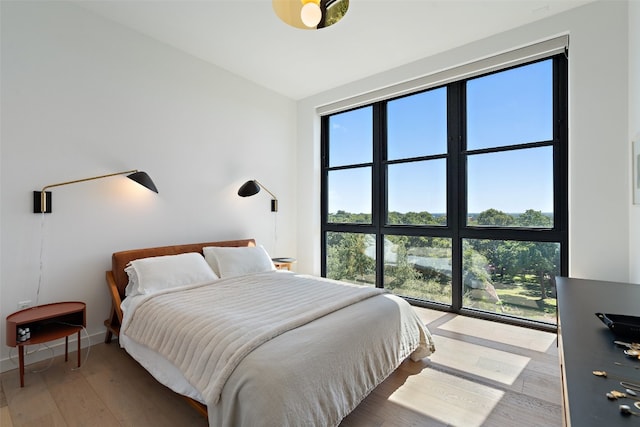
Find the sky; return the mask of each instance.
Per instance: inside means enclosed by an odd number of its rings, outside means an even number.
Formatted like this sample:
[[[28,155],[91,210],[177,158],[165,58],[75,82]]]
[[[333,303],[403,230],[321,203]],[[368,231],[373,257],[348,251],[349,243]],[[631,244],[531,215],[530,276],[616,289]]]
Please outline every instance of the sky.
[[[467,81],[467,149],[472,150],[551,140],[553,136],[552,79],[552,60],[538,62]],[[548,212],[553,211],[552,150],[551,146],[521,150],[467,156],[468,180],[468,213],[478,213],[491,208],[510,213],[520,213],[530,209]],[[446,88],[439,88],[390,101],[387,108],[387,159],[392,160],[423,156],[446,154],[447,128]],[[446,213],[446,161],[442,159],[429,160],[390,165],[388,171],[389,211]],[[330,167],[372,162],[373,153],[373,108],[369,106],[334,115],[330,119]],[[355,213],[371,213],[371,168],[367,166],[346,170],[331,171],[329,175],[329,213],[339,210]]]

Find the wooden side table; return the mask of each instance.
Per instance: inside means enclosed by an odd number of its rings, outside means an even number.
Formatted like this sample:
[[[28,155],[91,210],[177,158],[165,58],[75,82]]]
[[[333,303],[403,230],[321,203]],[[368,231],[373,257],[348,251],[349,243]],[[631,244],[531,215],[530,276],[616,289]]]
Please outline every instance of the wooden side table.
[[[296,258],[285,257],[283,258],[272,258],[272,261],[277,269],[282,269],[291,270],[292,264],[296,262]]]
[[[86,304],[82,302],[61,302],[32,307],[13,313],[6,318],[6,344],[11,347],[18,347],[19,354],[20,386],[24,388],[24,346],[44,343],[65,337],[65,361],[68,361],[68,337],[77,332],[77,359],[78,367],[81,367],[81,331],[86,325]],[[30,339],[18,342],[18,328],[30,328]]]

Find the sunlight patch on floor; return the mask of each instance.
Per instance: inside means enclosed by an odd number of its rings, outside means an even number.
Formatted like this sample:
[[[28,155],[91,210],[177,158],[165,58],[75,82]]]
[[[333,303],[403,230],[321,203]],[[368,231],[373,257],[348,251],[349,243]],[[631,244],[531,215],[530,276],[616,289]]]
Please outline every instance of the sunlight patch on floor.
[[[0,426],[5,427],[11,427],[13,426],[12,421],[10,415],[8,406],[5,406],[0,408]]]
[[[432,362],[505,384],[512,385],[531,359],[527,357],[517,355],[441,336],[434,336],[436,352],[429,357]]]
[[[428,324],[448,314],[441,311],[419,307],[414,307],[414,311],[416,312],[423,323]]]
[[[445,330],[453,332],[458,332],[473,336],[523,348],[541,352],[546,352],[550,346],[554,343],[556,336],[555,334],[512,325],[495,322],[490,322],[485,320],[462,316],[458,316],[453,319],[439,326],[439,328]]]
[[[430,369],[425,369],[420,375],[421,379],[414,375],[408,378],[403,386],[390,395],[389,401],[442,422],[448,425],[471,427],[478,427],[482,426],[493,409],[503,396],[504,392],[490,387],[472,382],[465,379]],[[437,384],[437,387],[428,387],[424,384]],[[429,402],[428,406],[424,402]]]

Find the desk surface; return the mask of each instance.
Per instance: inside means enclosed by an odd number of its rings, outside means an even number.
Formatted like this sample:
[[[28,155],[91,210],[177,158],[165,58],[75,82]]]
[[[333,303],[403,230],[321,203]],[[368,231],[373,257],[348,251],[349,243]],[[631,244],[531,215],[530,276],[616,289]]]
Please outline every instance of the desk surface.
[[[560,350],[563,360],[564,390],[567,403],[566,414],[571,426],[587,427],[592,426],[617,426],[640,425],[640,417],[632,416],[622,416],[618,410],[619,404],[628,404],[635,412],[640,412],[633,407],[634,400],[628,399],[609,401],[605,394],[613,390],[625,391],[613,376],[627,379],[640,384],[640,369],[632,369],[640,366],[640,360],[634,360],[624,355],[623,349],[612,342],[618,338],[595,316],[595,312],[640,316],[640,285],[592,280],[557,277],[557,288]],[[595,370],[602,370],[609,374],[608,378],[595,377],[591,372]],[[618,362],[628,366],[618,366],[613,363]]]

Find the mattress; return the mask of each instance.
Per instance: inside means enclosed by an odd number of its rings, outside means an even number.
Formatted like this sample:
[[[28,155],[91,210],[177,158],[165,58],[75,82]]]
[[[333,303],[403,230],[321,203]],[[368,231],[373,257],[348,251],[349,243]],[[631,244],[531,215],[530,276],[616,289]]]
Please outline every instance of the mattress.
[[[240,361],[227,379],[217,402],[213,405],[175,364],[146,346],[133,340],[124,333],[120,335],[120,345],[160,382],[174,391],[207,405],[210,426],[264,426],[337,425],[350,412],[407,357],[418,359],[427,356],[434,348],[431,336],[409,304],[397,296],[383,292],[309,321],[295,328],[286,331],[261,344]],[[123,300],[122,307],[126,320],[145,297],[137,296]],[[240,279],[251,281],[293,273],[271,272]],[[259,305],[249,299],[249,304],[260,310]],[[211,286],[219,285],[228,279],[222,279]],[[315,279],[304,276],[306,281]]]

